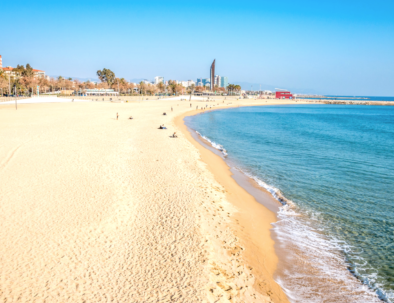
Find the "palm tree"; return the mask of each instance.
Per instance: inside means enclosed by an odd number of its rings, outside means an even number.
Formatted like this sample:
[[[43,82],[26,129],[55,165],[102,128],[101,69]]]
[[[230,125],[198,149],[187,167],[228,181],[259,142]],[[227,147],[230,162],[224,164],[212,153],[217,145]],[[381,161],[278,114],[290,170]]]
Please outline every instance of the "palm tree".
[[[142,95],[145,91],[146,89],[146,85],[142,80],[139,85],[140,92]]]
[[[193,94],[195,89],[195,85],[193,84],[192,83],[189,87],[190,94],[190,98],[189,101],[191,101],[192,94]]]

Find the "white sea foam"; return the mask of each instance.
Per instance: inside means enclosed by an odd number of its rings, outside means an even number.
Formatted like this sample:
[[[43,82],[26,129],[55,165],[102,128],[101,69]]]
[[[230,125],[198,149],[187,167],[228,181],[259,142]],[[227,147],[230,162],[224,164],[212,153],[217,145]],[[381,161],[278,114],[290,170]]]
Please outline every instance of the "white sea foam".
[[[195,132],[202,138],[211,144],[212,147],[218,150],[225,156],[227,156],[227,152],[222,145],[219,144],[211,140],[205,136],[201,134],[197,131]]]
[[[277,200],[282,204],[278,213],[278,220],[274,225],[273,231],[278,241],[278,246],[281,252],[286,256],[283,260],[277,275],[276,280],[285,291],[291,302],[313,303],[317,302],[354,303],[366,303],[381,302],[381,298],[387,302],[394,303],[394,293],[385,292],[377,282],[377,272],[370,268],[368,262],[359,256],[357,264],[353,264],[352,271],[348,270],[351,266],[346,259],[346,254],[358,255],[357,249],[349,245],[344,241],[326,235],[324,226],[320,223],[321,213],[309,211],[302,214],[296,204],[284,196],[278,188],[268,184],[252,174],[242,169],[236,168],[252,179],[260,186],[266,190]],[[227,157],[227,153],[224,147],[196,131],[198,135],[208,142]],[[366,274],[367,269],[373,273]]]

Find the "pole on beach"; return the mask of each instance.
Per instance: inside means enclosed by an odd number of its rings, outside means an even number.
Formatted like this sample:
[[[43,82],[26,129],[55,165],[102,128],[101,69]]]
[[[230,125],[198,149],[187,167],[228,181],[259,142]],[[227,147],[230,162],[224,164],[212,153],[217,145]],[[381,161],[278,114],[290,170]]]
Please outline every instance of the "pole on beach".
[[[15,101],[16,111],[17,109],[17,103],[16,90],[16,85],[14,86],[15,94]]]

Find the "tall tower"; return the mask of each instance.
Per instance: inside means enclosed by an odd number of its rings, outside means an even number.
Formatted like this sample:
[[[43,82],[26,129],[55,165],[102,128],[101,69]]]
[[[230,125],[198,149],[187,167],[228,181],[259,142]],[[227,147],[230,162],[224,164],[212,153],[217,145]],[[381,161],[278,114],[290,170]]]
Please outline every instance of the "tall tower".
[[[2,56],[0,54],[0,69],[2,69]]]
[[[214,90],[215,80],[215,60],[214,60],[211,66],[210,71],[210,88],[212,92]]]

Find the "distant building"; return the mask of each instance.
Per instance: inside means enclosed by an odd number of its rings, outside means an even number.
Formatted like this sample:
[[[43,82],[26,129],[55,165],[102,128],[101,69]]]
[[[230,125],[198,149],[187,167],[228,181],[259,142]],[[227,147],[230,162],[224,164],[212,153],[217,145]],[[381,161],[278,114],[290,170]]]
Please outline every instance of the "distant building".
[[[228,84],[228,78],[226,77],[221,77],[221,82],[220,87],[227,88]]]
[[[214,82],[215,86],[220,87],[221,83],[221,76],[217,75],[215,77],[215,84]]]
[[[117,96],[118,94],[118,92],[115,92],[114,89],[86,89],[84,94],[87,96],[104,96],[102,95],[109,96],[107,95],[113,96]]]
[[[210,87],[210,83],[211,83],[209,78],[205,78],[207,79],[202,79],[202,86],[206,86],[209,85]]]
[[[18,77],[17,73],[15,72],[13,67],[8,66],[3,68],[2,57],[0,54],[0,69],[2,69],[5,73],[7,75],[13,77]],[[45,72],[41,70],[35,69],[33,69],[34,78],[35,77],[45,77]]]
[[[4,71],[6,75],[13,77],[19,77],[19,75],[15,72],[13,67],[8,66],[1,69]],[[37,78],[45,77],[45,72],[41,70],[33,69],[32,72],[33,70],[34,77],[39,77]]]
[[[276,98],[279,99],[292,99],[293,97],[293,95],[288,91],[276,91]]]
[[[178,82],[183,86],[186,87],[190,87],[191,85],[195,85],[195,82],[191,80],[187,80],[189,81],[182,81]]]
[[[156,85],[160,83],[164,83],[164,77],[163,77],[158,76],[154,78],[154,82]]]
[[[196,83],[192,80],[188,80],[187,83],[188,81],[188,87],[192,86],[193,84],[195,87]]]
[[[211,66],[210,71],[210,88],[212,92],[214,90],[215,80],[215,61],[217,60],[214,60]]]

